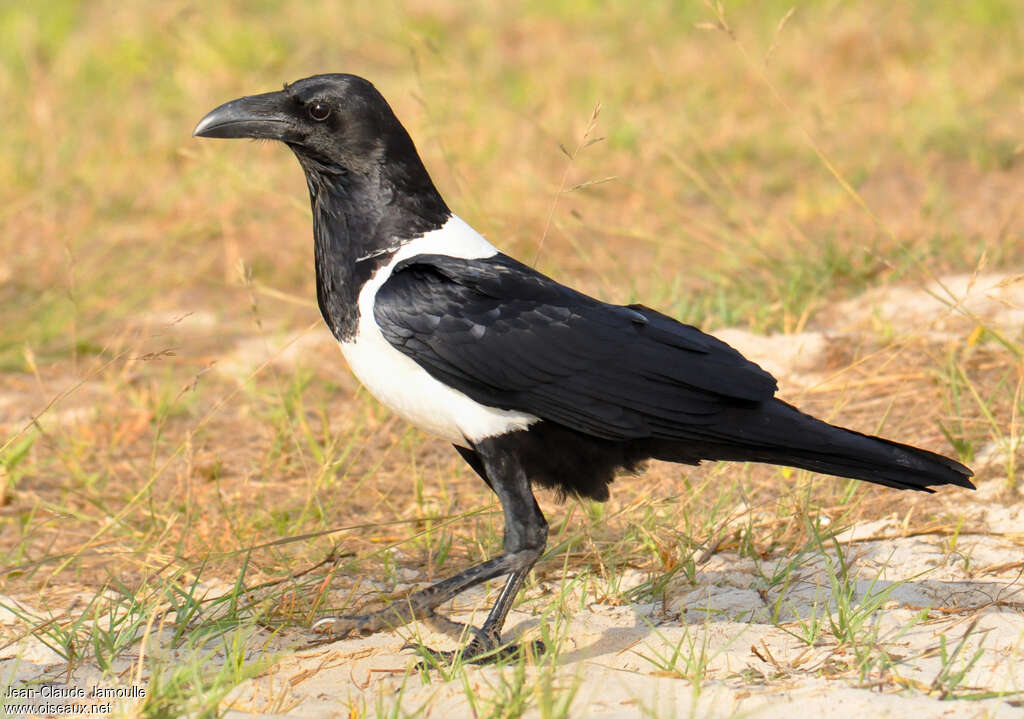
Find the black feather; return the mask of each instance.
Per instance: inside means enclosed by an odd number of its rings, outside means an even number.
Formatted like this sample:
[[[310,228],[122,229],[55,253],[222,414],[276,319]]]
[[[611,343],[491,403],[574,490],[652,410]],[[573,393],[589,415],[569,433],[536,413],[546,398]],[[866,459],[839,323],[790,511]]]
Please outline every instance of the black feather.
[[[603,303],[564,286],[500,253],[485,259],[468,260],[439,255],[419,255],[400,262],[375,296],[374,317],[385,338],[437,379],[487,406],[533,414],[545,421],[511,438],[536,484],[602,500],[608,496],[607,485],[618,472],[635,470],[647,458],[696,464],[703,459],[768,462],[861,479],[896,488],[921,489],[946,483],[969,487],[970,469],[940,455],[829,425],[773,397],[777,386],[773,377],[722,341],[642,305],[620,306]]]

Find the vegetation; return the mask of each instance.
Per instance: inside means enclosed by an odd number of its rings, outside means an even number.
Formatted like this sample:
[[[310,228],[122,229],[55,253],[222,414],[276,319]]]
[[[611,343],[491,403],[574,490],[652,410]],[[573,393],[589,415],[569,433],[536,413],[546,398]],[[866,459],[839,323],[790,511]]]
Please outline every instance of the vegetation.
[[[306,642],[309,622],[323,610],[343,611],[492,555],[500,546],[501,516],[486,488],[446,445],[404,426],[357,387],[321,325],[313,297],[310,217],[300,170],[281,146],[204,143],[189,138],[194,122],[218,103],[318,72],[349,71],[372,79],[402,118],[450,206],[498,245],[582,290],[616,302],[640,301],[710,330],[733,326],[764,334],[820,330],[836,334],[813,386],[782,385],[782,396],[830,420],[973,460],[995,448],[1002,459],[978,467],[1011,491],[1018,480],[1024,398],[1024,336],[966,313],[934,280],[952,274],[1019,272],[1024,263],[1024,14],[1013,0],[960,3],[614,3],[591,0],[510,3],[132,2],[53,0],[0,6],[0,114],[5,140],[0,166],[0,600],[12,619],[0,625],[8,647],[33,636],[55,654],[46,676],[137,677],[150,694],[125,710],[153,716],[217,716],[233,688]],[[459,682],[480,716],[567,716],[580,678],[557,664],[566,619],[593,604],[663,603],[693,584],[709,556],[725,551],[746,559],[791,558],[761,578],[777,624],[812,649],[828,639],[829,661],[785,668],[956,698],[981,654],[970,633],[934,644],[943,667],[931,685],[906,681],[876,616],[889,598],[889,583],[854,592],[850,556],[830,538],[857,521],[896,515],[903,532],[949,532],[951,555],[962,524],[948,503],[772,467],[655,465],[642,479],[619,479],[606,506],[541,497],[553,538],[521,607],[536,614],[551,654],[476,681],[463,666],[420,677],[410,666],[399,685],[373,686],[351,702],[352,716],[415,714],[401,693],[425,680]],[[906,332],[883,315],[856,325],[838,303],[890,284],[931,289],[958,321],[952,333]],[[696,683],[723,675],[700,622],[640,655],[643,669]],[[827,576],[828,596],[794,621],[787,617],[789,578],[805,564]]]

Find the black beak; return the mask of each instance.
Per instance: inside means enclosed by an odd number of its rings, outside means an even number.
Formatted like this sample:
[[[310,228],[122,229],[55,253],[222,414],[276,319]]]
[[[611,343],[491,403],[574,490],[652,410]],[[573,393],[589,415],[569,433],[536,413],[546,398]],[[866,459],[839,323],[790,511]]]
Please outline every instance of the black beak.
[[[298,139],[298,125],[292,115],[285,110],[293,102],[285,92],[272,92],[237,99],[221,105],[203,117],[193,131],[193,136],[212,138],[249,138],[294,141]]]

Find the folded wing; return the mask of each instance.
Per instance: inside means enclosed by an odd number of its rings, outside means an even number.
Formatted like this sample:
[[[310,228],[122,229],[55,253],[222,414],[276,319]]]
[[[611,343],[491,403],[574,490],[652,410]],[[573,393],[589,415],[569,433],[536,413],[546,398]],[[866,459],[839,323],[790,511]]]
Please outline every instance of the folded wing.
[[[469,260],[439,255],[419,255],[399,263],[375,296],[374,317],[385,338],[436,378],[485,405],[530,413],[602,439],[688,438],[696,427],[714,424],[717,416],[727,408],[760,403],[773,397],[777,387],[773,377],[721,341],[641,305],[620,306],[603,303],[564,286],[500,253],[492,258]]]

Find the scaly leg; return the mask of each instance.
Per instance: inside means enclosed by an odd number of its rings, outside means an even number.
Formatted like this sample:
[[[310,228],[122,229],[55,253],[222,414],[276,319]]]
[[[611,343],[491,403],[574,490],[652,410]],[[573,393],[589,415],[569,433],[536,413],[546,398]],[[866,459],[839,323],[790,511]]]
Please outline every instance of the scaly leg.
[[[429,618],[438,607],[466,589],[503,574],[510,575],[481,629],[473,631],[474,637],[461,652],[464,660],[492,658],[500,642],[500,633],[512,604],[528,573],[543,551],[547,537],[547,524],[533,496],[528,479],[514,453],[503,447],[500,438],[488,438],[476,445],[474,449],[488,483],[499,497],[505,516],[504,551],[497,557],[470,568],[411,595],[402,602],[380,611],[364,615],[323,618],[313,625],[314,631],[343,636],[350,634],[367,634],[381,629],[397,627],[414,620]],[[452,654],[423,650],[438,657],[449,659]]]

